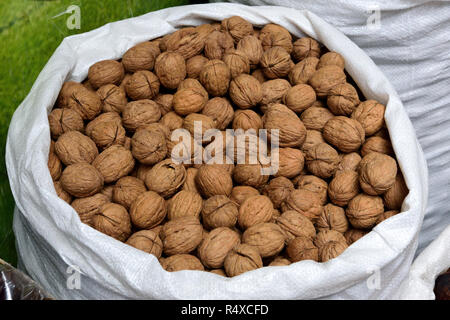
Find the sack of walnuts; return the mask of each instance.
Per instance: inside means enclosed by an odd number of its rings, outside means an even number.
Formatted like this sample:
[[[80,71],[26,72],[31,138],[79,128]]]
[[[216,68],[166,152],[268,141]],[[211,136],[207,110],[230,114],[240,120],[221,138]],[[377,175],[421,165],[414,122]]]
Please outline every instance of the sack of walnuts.
[[[396,92],[369,57],[341,33],[311,12],[275,7],[271,8],[224,4],[172,8],[104,26],[89,33],[65,39],[41,73],[31,91],[12,118],[7,144],[7,167],[17,206],[14,222],[20,265],[57,298],[238,299],[394,298],[414,256],[427,198],[427,167],[413,129]]]

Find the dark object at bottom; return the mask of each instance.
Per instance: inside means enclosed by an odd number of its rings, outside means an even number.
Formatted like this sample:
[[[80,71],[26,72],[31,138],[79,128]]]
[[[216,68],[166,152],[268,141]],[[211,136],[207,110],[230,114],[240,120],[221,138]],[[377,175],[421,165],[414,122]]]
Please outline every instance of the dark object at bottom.
[[[449,300],[450,302],[450,268],[447,272],[438,276],[435,282],[434,292],[435,294],[436,300]]]

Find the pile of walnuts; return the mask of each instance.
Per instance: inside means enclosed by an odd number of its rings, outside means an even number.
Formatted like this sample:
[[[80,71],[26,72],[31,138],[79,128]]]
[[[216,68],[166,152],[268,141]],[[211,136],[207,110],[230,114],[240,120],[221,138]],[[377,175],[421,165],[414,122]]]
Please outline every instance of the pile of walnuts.
[[[82,222],[122,242],[156,256],[167,271],[204,270],[230,277],[265,266],[281,266],[304,260],[324,262],[336,257],[380,222],[398,213],[408,191],[396,161],[384,120],[385,106],[374,100],[360,101],[361,95],[344,72],[345,61],[338,52],[329,52],[315,40],[307,37],[295,39],[285,28],[271,23],[258,29],[242,18],[235,16],[216,23],[184,28],[163,37],[138,44],[128,50],[119,61],[101,60],[90,67],[87,79],[83,83],[65,82],[48,118],[52,137],[48,165],[58,196],[73,206]],[[279,129],[279,170],[271,176],[261,174],[262,163],[227,163],[179,164],[170,156],[177,142],[172,141],[171,132],[182,127],[193,135],[194,121],[202,121],[202,130],[215,129],[222,131],[226,146],[225,129]],[[204,151],[217,142],[204,139],[193,150]]]

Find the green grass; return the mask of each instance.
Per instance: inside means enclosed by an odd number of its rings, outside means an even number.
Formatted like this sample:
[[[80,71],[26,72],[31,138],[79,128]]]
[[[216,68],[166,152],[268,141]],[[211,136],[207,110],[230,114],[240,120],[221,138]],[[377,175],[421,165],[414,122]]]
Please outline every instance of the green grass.
[[[7,132],[11,118],[16,108],[26,96],[39,73],[64,37],[92,30],[109,22],[124,19],[167,7],[188,4],[189,0],[108,0],[104,1],[82,0],[33,1],[29,0],[16,0],[14,1],[0,1],[0,145],[0,257],[12,264],[16,264],[15,242],[12,227],[14,201],[10,189],[5,164],[5,148]],[[69,30],[66,25],[66,21],[69,15],[52,18],[59,13],[65,11],[69,5],[78,5],[81,10],[81,29]]]

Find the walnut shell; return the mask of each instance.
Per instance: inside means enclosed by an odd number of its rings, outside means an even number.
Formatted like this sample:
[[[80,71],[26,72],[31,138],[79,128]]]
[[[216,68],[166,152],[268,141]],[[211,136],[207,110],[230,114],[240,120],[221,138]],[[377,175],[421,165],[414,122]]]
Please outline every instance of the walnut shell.
[[[364,156],[372,152],[376,152],[385,154],[390,155],[394,155],[394,152],[390,141],[381,137],[377,136],[372,136],[366,140],[361,149],[361,155]]]
[[[132,154],[139,162],[144,164],[149,165],[155,164],[161,161],[166,157],[167,153],[167,149],[166,140],[163,134],[156,130],[140,129],[136,131],[131,140],[131,150]]]
[[[409,192],[402,175],[398,174],[392,187],[387,190],[383,195],[383,199],[386,207],[391,210],[400,210],[403,202]]]
[[[338,166],[338,171],[350,170],[357,171],[359,170],[359,165],[361,160],[361,156],[357,153],[355,152],[351,152],[353,153],[344,154],[342,157]]]
[[[290,55],[284,48],[280,47],[272,47],[265,51],[262,56],[260,62],[263,71],[265,76],[270,79],[283,78],[287,76],[294,65],[290,57]]]
[[[137,197],[147,191],[143,181],[137,178],[129,176],[126,176],[119,179],[116,183],[113,188],[113,194],[112,196],[113,202],[117,203],[123,206],[128,209],[129,209],[131,205]]]
[[[238,222],[242,229],[246,229],[257,224],[261,223],[268,222],[272,219],[272,215],[274,208],[272,203],[269,197],[262,195],[257,195],[247,198],[242,204],[239,209]]]
[[[223,57],[223,60],[230,70],[231,76],[233,79],[241,74],[246,74],[250,73],[250,65],[248,57],[241,51],[233,49],[225,53]]]
[[[266,24],[261,30],[259,36],[264,51],[274,47],[280,47],[284,49],[289,53],[291,53],[293,46],[292,41],[292,37],[288,30],[281,26],[274,24]]]
[[[102,113],[98,116],[92,120],[87,123],[85,130],[86,135],[91,136],[93,130],[102,123],[108,122],[112,122],[118,125],[122,125],[122,119],[120,115],[116,112],[104,112],[106,113]]]
[[[370,136],[381,130],[384,124],[384,118],[385,106],[378,102],[374,100],[366,100],[368,101],[361,102],[356,109],[352,112],[351,118],[356,120],[360,122],[365,131],[366,136]]]
[[[299,177],[296,184],[298,189],[301,189],[308,190],[315,193],[319,196],[321,205],[325,205],[327,201],[327,193],[328,185],[326,181],[320,178],[313,175],[304,175]]]
[[[306,59],[304,58],[313,57],[318,58],[320,55],[320,44],[315,40],[311,38],[307,37],[303,37],[298,39],[293,43],[293,48],[292,55],[295,60],[296,61],[300,61]]]
[[[364,130],[358,121],[349,118],[344,116],[337,116],[328,120],[323,128],[323,136],[326,141],[341,151],[347,153],[357,151],[364,142],[365,138],[365,134]]]
[[[263,54],[263,50],[261,42],[256,36],[252,35],[247,35],[241,39],[238,43],[236,49],[244,53],[247,57],[249,61],[251,69],[255,69],[258,65]]]
[[[224,270],[222,269],[214,269],[209,271],[211,273],[212,273],[222,276],[227,277],[227,276]]]
[[[201,134],[202,142],[206,142],[208,141],[205,135],[205,132],[212,129],[215,129],[214,120],[210,117],[203,114],[195,113],[189,113],[185,118],[183,124],[183,128],[187,130],[193,137],[194,133]],[[197,128],[197,123],[199,125]]]
[[[79,198],[72,201],[71,205],[75,210],[78,214],[81,221],[86,224],[92,226],[93,218],[96,214],[100,213],[101,207],[105,204],[110,202],[108,198],[104,194],[98,193],[91,196],[83,198]]]
[[[104,186],[104,188],[99,192],[104,195],[108,198],[109,202],[112,202],[113,192],[114,185],[106,185],[108,186]]]
[[[286,106],[295,112],[300,113],[310,107],[316,100],[316,94],[313,88],[306,84],[299,84],[292,87],[286,94],[284,98],[284,102]]]
[[[165,200],[160,196],[156,193],[152,191],[148,191],[139,195],[132,203],[130,207],[130,215],[133,225],[140,229],[150,229],[158,225],[163,221],[166,216],[167,210]]]
[[[315,193],[311,191],[304,189],[293,189],[282,205],[282,210],[283,212],[291,210],[295,210],[309,219],[313,222],[317,220],[322,210],[322,207],[320,197]]]
[[[314,239],[314,243],[319,249],[325,245],[327,243],[333,241],[340,242],[346,244],[347,244],[346,240],[343,234],[337,231],[333,230],[324,229],[324,230],[319,231]]]
[[[372,196],[364,194],[359,194],[350,201],[346,210],[346,214],[349,220],[353,227],[360,229],[369,229],[375,225],[379,217],[384,211],[383,201],[381,197],[376,196]]]
[[[234,50],[234,41],[230,34],[226,32],[216,31],[212,31],[214,32],[210,33],[205,42],[205,46],[204,51],[205,56],[210,59],[217,59],[221,60],[225,54],[231,50]]]
[[[343,57],[338,53],[333,51],[331,51],[322,55],[320,58],[319,65],[318,63],[317,69],[319,69],[326,66],[336,66],[342,69],[344,69],[345,65],[345,61]]]
[[[344,170],[342,171],[338,171],[330,183],[328,187],[328,194],[331,201],[335,204],[342,207],[347,205],[350,200],[360,193],[359,189],[358,172],[351,170]]]
[[[306,162],[307,168],[311,173],[321,178],[328,178],[332,176],[335,172],[340,161],[340,158],[336,150],[329,145],[325,143],[321,143],[316,145],[308,151],[305,155]]]
[[[257,105],[261,101],[262,97],[261,85],[258,80],[250,75],[246,74],[241,74],[233,79],[230,84],[229,93],[230,97],[237,107],[244,109],[247,109]]]
[[[237,164],[233,172],[233,179],[237,184],[249,186],[256,188],[261,187],[267,183],[269,176],[262,173],[263,166],[260,164]]]
[[[48,165],[49,171],[53,181],[55,181],[59,179],[61,175],[62,171],[62,165],[60,160],[57,155],[53,152],[50,152],[48,158]]]
[[[232,190],[230,195],[230,199],[239,207],[244,201],[250,197],[260,194],[258,190],[252,187],[248,186],[235,186]]]
[[[49,114],[48,118],[51,135],[52,138],[56,140],[62,134],[66,132],[73,131],[77,131],[84,132],[84,124],[82,119],[78,112],[68,108],[56,108]]]
[[[167,203],[168,219],[172,220],[187,216],[190,216],[198,218],[202,209],[203,201],[201,197],[198,193],[189,191],[181,190],[172,197]]]
[[[125,89],[121,87],[117,86],[113,84],[108,84],[101,87],[96,91],[101,100],[102,106],[102,112],[114,112],[121,113],[127,104],[127,99]]]
[[[280,176],[270,180],[268,184],[264,185],[263,194],[269,197],[273,204],[274,208],[280,208],[281,204],[286,200],[292,190],[294,190],[294,185],[288,178]]]
[[[145,99],[129,102],[123,111],[122,115],[123,121],[123,125],[128,131],[134,132],[138,127],[146,124],[150,124],[158,121],[161,117],[161,112],[158,104],[151,100]]]
[[[287,242],[288,242],[296,237],[302,236],[311,238],[311,239],[315,237],[316,231],[312,222],[308,218],[301,214],[296,211],[284,211],[276,220],[276,224],[280,226],[285,233]]]
[[[377,225],[387,219],[388,219],[393,216],[399,213],[399,211],[395,210],[389,210],[391,211],[386,211],[379,216],[376,223]]]
[[[277,103],[281,103],[285,97],[285,95],[291,90],[291,86],[287,80],[283,79],[274,79],[263,82],[261,87],[262,93],[262,98],[260,104],[266,108],[271,104]]]
[[[302,122],[294,112],[284,105],[280,104],[272,104],[267,110],[263,117],[264,128],[268,130],[279,129],[279,147],[292,147],[301,146],[304,142],[306,138],[306,129]],[[268,132],[268,136],[271,137],[270,131]]]
[[[94,215],[92,219],[92,226],[97,230],[118,240],[123,242],[130,236],[131,232],[131,226],[130,217],[126,209],[122,206],[118,204],[112,203],[106,203],[101,207],[99,212]]]
[[[337,115],[350,116],[359,104],[360,102],[357,91],[351,84],[347,83],[343,83],[336,86],[331,89],[327,98],[327,105],[333,114]]]
[[[223,30],[227,31],[232,37],[235,43],[237,43],[244,37],[249,35],[253,35],[253,25],[239,16],[232,16],[232,17],[222,20],[221,25]]]
[[[226,196],[222,195],[217,195],[211,197],[204,201],[202,211],[202,220],[206,227],[210,229],[221,227],[232,227],[236,224],[238,217],[238,210],[237,206],[231,199]]]
[[[256,133],[261,129],[263,128],[263,124],[262,119],[257,113],[252,110],[237,110],[234,114],[233,122],[232,123],[232,127],[234,130],[241,129],[245,131],[251,129],[255,130]]]
[[[201,194],[207,198],[211,197],[215,195],[222,195],[229,196],[233,187],[233,183],[229,173],[222,168],[217,166],[203,165],[198,169],[197,174],[195,178],[196,185],[199,190]]]
[[[397,163],[394,158],[387,155],[375,152],[372,152],[365,156],[360,163],[359,174],[359,180],[362,190],[370,195],[378,195],[384,193],[394,185],[397,172]]]
[[[318,248],[314,244],[310,237],[299,236],[290,241],[286,247],[286,251],[291,261],[296,262],[304,260],[308,260],[319,261],[318,256]]]
[[[216,97],[209,100],[204,106],[201,113],[213,119],[215,128],[221,130],[225,130],[233,119],[234,114],[234,110],[228,99],[220,97]]]
[[[163,244],[158,234],[153,231],[149,230],[143,230],[136,232],[131,235],[125,243],[137,249],[141,250],[147,253],[152,254],[158,259],[161,257],[163,246]]]
[[[182,190],[188,191],[196,193],[199,193],[195,181],[195,176],[197,175],[198,169],[196,168],[188,168],[186,171],[186,178],[184,183],[182,187]]]
[[[124,76],[125,72],[122,63],[118,62],[114,60],[104,60],[96,63],[91,66],[88,71],[88,78],[90,83],[95,90],[102,86],[108,84],[114,84],[119,85]]]
[[[124,54],[122,58],[122,63],[124,67],[127,72],[133,73],[140,70],[151,70],[154,68],[155,62],[156,57],[160,54],[159,46],[152,42],[146,41],[145,42],[139,43],[127,50]]]
[[[204,24],[197,27],[185,28],[180,29],[168,37],[166,43],[167,51],[174,51],[182,55],[184,59],[188,59],[192,57],[201,53],[204,48],[206,40],[210,33],[214,31],[213,27],[208,24]]]
[[[292,85],[307,84],[315,72],[319,61],[319,59],[315,57],[307,57],[293,66],[290,71],[288,75],[289,80]]]
[[[209,60],[205,57],[201,55],[196,55],[186,61],[186,69],[187,77],[189,78],[198,79],[201,71],[203,70],[204,66]]]
[[[342,68],[334,65],[326,66],[319,69],[313,74],[309,80],[309,84],[314,88],[318,97],[324,97],[330,94],[331,89],[338,85],[346,82],[346,76]]]
[[[284,258],[281,256],[277,256],[273,261],[269,263],[269,266],[286,266],[291,264],[291,261],[287,260],[289,259]]]
[[[173,95],[171,94],[158,94],[157,96],[153,101],[157,103],[160,108],[161,115],[163,116],[173,111]]]
[[[224,265],[224,261],[227,255],[232,249],[240,244],[240,238],[239,234],[235,231],[229,228],[225,227],[220,227],[212,230],[203,240],[198,249],[198,255],[204,266],[211,268],[220,268]]]
[[[64,190],[62,186],[60,181],[54,181],[54,186],[57,196],[69,204],[71,204],[72,200],[72,196],[69,193]]]
[[[197,88],[186,88],[184,89],[179,89],[175,94],[173,99],[173,103],[174,111],[178,114],[182,116],[188,115],[192,113],[198,112],[202,110],[208,100],[201,89]]]
[[[273,223],[261,223],[250,227],[243,233],[242,238],[242,242],[249,245],[256,247],[263,258],[277,255],[284,247],[285,241],[285,236],[281,228],[277,225]]]
[[[209,93],[213,96],[222,96],[226,94],[228,90],[231,78],[231,73],[229,68],[223,61],[219,60],[211,60],[205,64],[203,69],[200,74],[199,79],[201,83]]]
[[[155,97],[159,92],[160,86],[160,82],[158,78],[155,74],[150,71],[146,70],[139,70],[133,74],[125,85],[125,89],[127,94],[132,100],[151,99]]]
[[[260,255],[257,249],[249,245],[245,244],[241,244],[231,250],[227,255],[224,262],[224,267],[226,272],[229,277],[234,277],[246,272],[260,268],[263,266],[263,263]]]
[[[124,145],[125,143],[126,134],[125,130],[122,125],[112,121],[113,122],[102,122],[95,126],[90,133],[90,138],[94,141],[98,148],[103,149],[107,148],[113,145]]]
[[[167,222],[163,227],[160,235],[163,242],[163,249],[164,253],[170,256],[171,255],[193,252],[201,242],[203,229],[198,218],[191,216],[185,216]]]
[[[349,224],[343,208],[336,206],[332,204],[328,204],[323,207],[322,212],[317,222],[316,226],[319,231],[326,230],[334,230],[343,233],[347,231],[349,227]]]
[[[114,182],[124,176],[128,175],[134,167],[135,163],[134,159],[131,152],[122,146],[118,145],[114,145],[109,147],[99,154],[92,163],[93,166],[100,171],[106,183]]]
[[[186,177],[186,171],[183,165],[174,163],[171,159],[166,159],[156,164],[146,175],[145,179],[145,183],[148,189],[155,192],[159,193],[162,197],[167,198],[171,196],[176,193],[178,189],[182,186],[185,181]]]
[[[178,53],[174,52],[165,52],[156,57],[155,68],[155,72],[159,79],[161,84],[165,87],[169,89],[173,89],[177,88],[180,83],[186,76],[186,65],[183,56]]]
[[[173,255],[169,257],[162,259],[161,257],[160,261],[161,265],[165,270],[169,272],[173,272],[185,270],[197,270],[204,271],[204,267],[198,258],[192,255],[188,254],[179,254],[177,255]]]
[[[68,107],[69,100],[71,95],[77,87],[78,88],[87,89],[86,87],[81,84],[77,82],[71,81],[67,81],[65,82],[64,82],[61,88],[56,101],[56,106],[59,108],[64,108]]]
[[[349,246],[350,245],[352,244],[361,238],[369,232],[368,230],[354,229],[350,229],[346,231],[344,235]]]
[[[338,256],[348,248],[348,246],[346,243],[335,241],[330,241],[325,244],[321,247],[319,249],[319,258],[321,262],[326,262],[337,257]]]
[[[307,130],[315,130],[322,131],[325,125],[328,121],[335,116],[326,108],[322,107],[318,107],[313,105],[307,109],[301,114],[300,118]]]
[[[262,69],[257,69],[250,74],[254,77],[262,84],[267,80],[265,77],[263,72]]]
[[[84,135],[78,131],[68,131],[70,132],[63,133],[58,139],[55,144],[55,152],[58,157],[66,166],[72,164],[85,162],[90,163],[98,156],[98,150],[94,142],[88,137]]]
[[[292,148],[278,148],[279,156],[279,166],[278,171],[274,176],[283,176],[288,178],[292,178],[300,174],[304,167],[304,157],[302,151]]]
[[[304,153],[307,153],[311,148],[320,143],[324,143],[325,141],[323,137],[321,132],[317,130],[306,130],[306,137],[305,141],[302,146],[301,149]]]
[[[160,123],[165,126],[171,131],[182,128],[183,122],[184,120],[179,115],[174,112],[170,112],[166,114],[160,119]]]
[[[77,112],[81,116],[83,120],[91,120],[97,116],[101,112],[102,108],[102,104],[99,96],[95,92],[88,89],[81,84],[77,83],[68,86],[69,90],[68,95],[63,106],[73,110]]]

